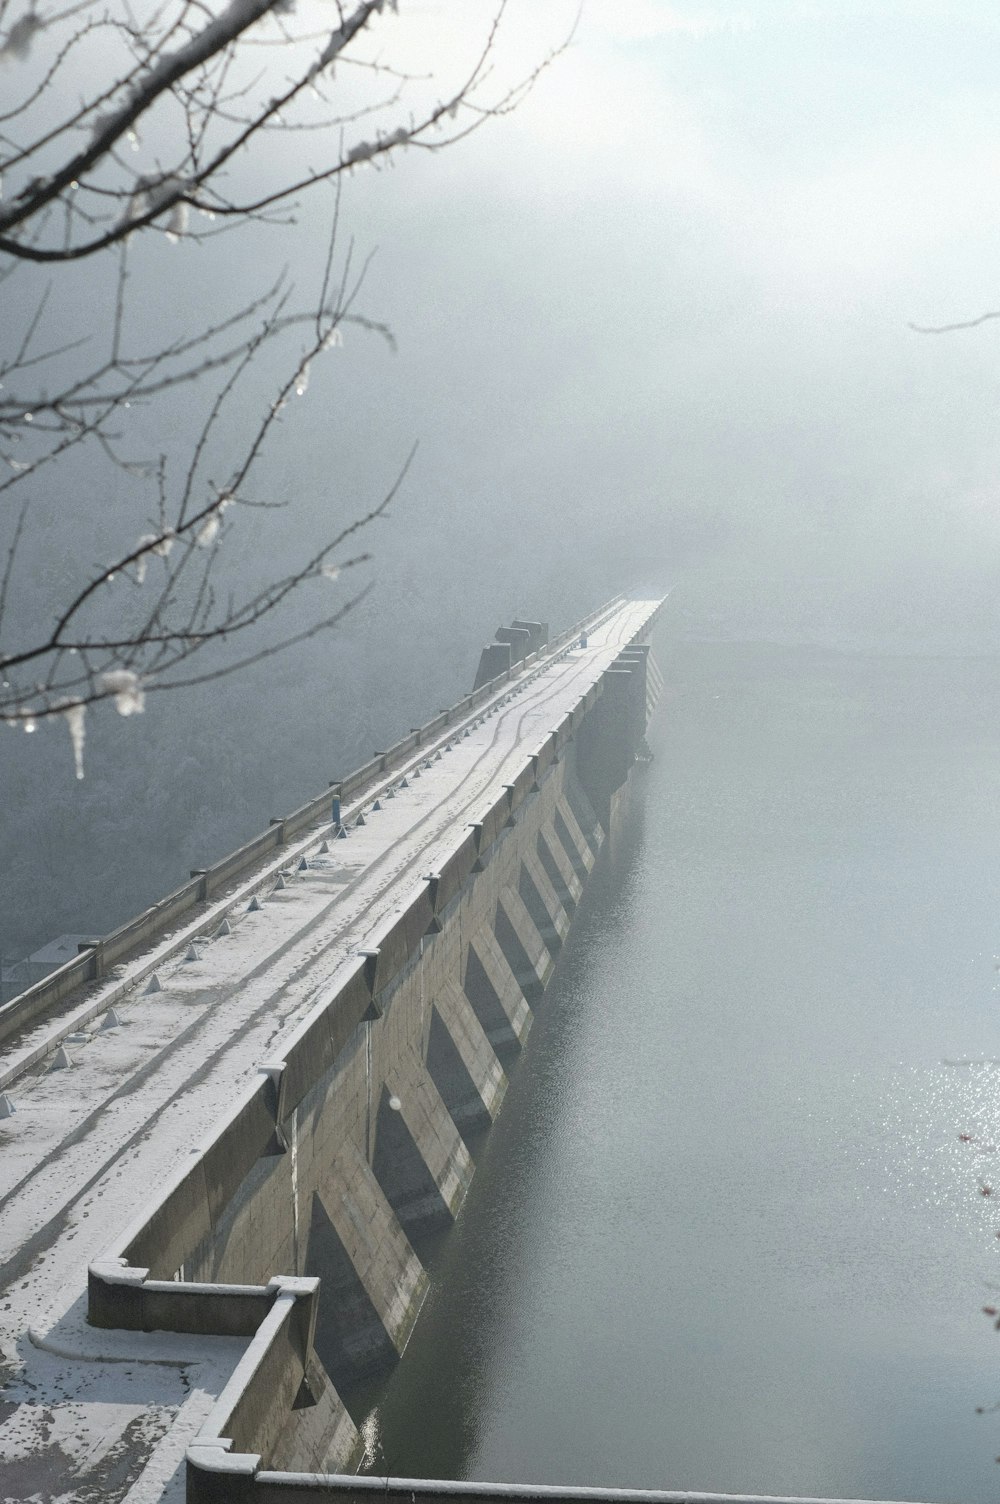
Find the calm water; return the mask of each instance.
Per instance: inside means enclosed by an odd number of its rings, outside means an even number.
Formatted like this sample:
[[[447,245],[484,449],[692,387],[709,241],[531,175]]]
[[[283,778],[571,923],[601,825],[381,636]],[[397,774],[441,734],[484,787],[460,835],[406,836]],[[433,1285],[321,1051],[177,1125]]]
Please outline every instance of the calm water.
[[[366,1428],[379,1471],[492,1479],[993,1503],[1000,1492],[1000,1416],[974,1413],[1000,1399],[1000,1337],[979,1307],[1000,1299],[1000,1153],[1000,1030],[995,953],[1000,952],[1000,664],[987,660],[884,659],[758,646],[683,644],[662,655],[675,698],[656,720],[644,802],[614,861],[594,881],[479,1165],[471,1193],[433,1268],[433,1289],[408,1350]]]

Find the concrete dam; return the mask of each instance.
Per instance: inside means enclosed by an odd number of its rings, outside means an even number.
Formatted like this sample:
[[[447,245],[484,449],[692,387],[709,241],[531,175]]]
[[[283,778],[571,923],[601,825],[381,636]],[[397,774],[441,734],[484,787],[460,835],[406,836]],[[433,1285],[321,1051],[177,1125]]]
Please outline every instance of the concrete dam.
[[[457,1216],[475,1168],[467,1142],[489,1128],[597,856],[619,822],[662,680],[646,641],[663,603],[617,599],[550,643],[544,624],[517,620],[483,651],[474,692],[243,847],[0,1009],[0,1496],[5,1499],[301,1501],[390,1489],[389,1481],[353,1476],[365,1448],[345,1397],[400,1360],[428,1285],[423,1250]],[[406,1494],[528,1493],[484,1485],[406,1482]]]

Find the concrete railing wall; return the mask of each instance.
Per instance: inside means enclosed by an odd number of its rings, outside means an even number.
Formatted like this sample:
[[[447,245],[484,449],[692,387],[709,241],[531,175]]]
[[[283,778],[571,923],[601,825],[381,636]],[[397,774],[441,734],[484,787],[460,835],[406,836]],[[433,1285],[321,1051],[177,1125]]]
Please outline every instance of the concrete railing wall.
[[[232,1481],[226,1493],[219,1488],[225,1477],[213,1478],[208,1469],[208,1454],[194,1447],[188,1453],[188,1504],[314,1504],[379,1504],[380,1499],[405,1504],[869,1504],[869,1501],[836,1500],[828,1498],[721,1494],[712,1492],[643,1490],[612,1488],[498,1483],[414,1478],[279,1472],[255,1466],[256,1458],[229,1458]],[[243,1473],[236,1474],[236,1462],[246,1463]]]
[[[82,948],[79,955],[0,1007],[0,1044],[35,1021],[83,987],[106,976],[112,967],[132,956],[199,905],[214,898],[297,835],[319,823],[333,822],[335,799],[350,800],[382,776],[403,765],[416,749],[427,745],[503,689],[516,672],[519,676],[567,651],[583,631],[594,629],[623,599],[617,596],[520,662],[449,707],[356,770],[285,817],[273,819],[267,829],[212,866],[192,873],[190,880],[104,938]]]

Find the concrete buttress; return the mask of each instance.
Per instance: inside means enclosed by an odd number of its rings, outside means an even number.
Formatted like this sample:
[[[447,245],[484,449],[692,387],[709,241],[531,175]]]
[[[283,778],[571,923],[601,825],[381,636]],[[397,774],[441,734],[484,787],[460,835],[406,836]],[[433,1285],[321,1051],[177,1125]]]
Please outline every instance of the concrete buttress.
[[[516,888],[509,886],[502,891],[498,904],[495,924],[497,940],[525,997],[532,1001],[540,997],[551,974],[553,965],[552,958],[532,917]]]
[[[328,1297],[321,1302],[316,1339],[317,1352],[337,1386],[349,1387],[363,1377],[389,1368],[404,1348],[426,1291],[427,1276],[366,1158],[356,1145],[344,1144],[313,1194],[305,1268],[328,1285]]]
[[[505,1062],[515,1056],[525,1042],[532,1020],[530,1006],[498,942],[492,925],[482,927],[469,944],[464,969],[464,990],[485,1031],[490,1042],[500,1059]]]
[[[552,827],[539,830],[536,846],[539,860],[568,913],[572,915],[582,894],[583,886],[558,836]]]
[[[507,1077],[481,1023],[463,990],[452,980],[441,987],[435,998],[428,1052],[428,1066],[442,1096],[460,1130],[466,1125],[473,1129],[488,1126],[499,1110],[507,1085]]]
[[[472,1180],[472,1158],[422,1058],[410,1051],[398,1057],[386,1074],[379,1109],[373,1168],[391,1204],[411,1240],[423,1231],[454,1220]]]
[[[523,854],[519,889],[519,893],[538,929],[539,933],[553,955],[558,952],[569,931],[570,917],[562,898],[553,885],[536,852],[529,848]]]

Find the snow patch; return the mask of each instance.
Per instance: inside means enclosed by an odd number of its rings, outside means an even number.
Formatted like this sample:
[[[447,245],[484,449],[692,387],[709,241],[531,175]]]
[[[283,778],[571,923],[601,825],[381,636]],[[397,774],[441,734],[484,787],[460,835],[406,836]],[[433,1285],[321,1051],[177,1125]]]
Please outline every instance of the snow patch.
[[[194,543],[200,547],[207,547],[212,545],[217,538],[220,530],[220,519],[216,513],[208,517],[194,536]]]
[[[136,672],[128,669],[119,669],[103,673],[100,677],[100,686],[103,691],[114,695],[115,707],[120,715],[125,716],[143,713],[145,706],[145,694],[140,677]]]

